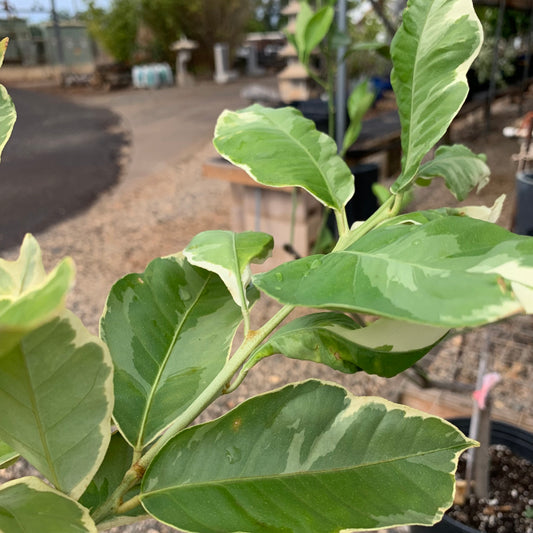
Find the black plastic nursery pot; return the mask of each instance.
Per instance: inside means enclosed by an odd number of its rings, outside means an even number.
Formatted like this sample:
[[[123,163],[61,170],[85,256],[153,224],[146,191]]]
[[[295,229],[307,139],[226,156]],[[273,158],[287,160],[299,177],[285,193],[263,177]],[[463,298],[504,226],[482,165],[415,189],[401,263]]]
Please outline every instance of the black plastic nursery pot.
[[[533,212],[532,208],[533,204],[533,172],[518,172],[516,176],[516,204],[515,217],[513,231],[518,234],[533,236]]]
[[[505,445],[516,455],[533,462],[533,434],[515,426],[505,423],[496,421],[492,421],[491,425],[490,442],[491,445],[496,444]],[[479,533],[479,530],[459,522],[445,515],[442,521],[432,526],[410,526],[411,533],[423,533],[427,532],[438,533]],[[457,418],[449,421],[452,423],[465,434],[468,434],[470,422],[470,418]]]
[[[355,195],[350,199],[345,207],[348,224],[350,227],[354,222],[365,220],[371,216],[379,207],[378,201],[372,190],[373,185],[378,182],[380,168],[378,164],[374,163],[363,163],[349,167],[355,179]],[[328,227],[334,236],[338,237],[337,227],[334,214],[331,212],[328,220]]]

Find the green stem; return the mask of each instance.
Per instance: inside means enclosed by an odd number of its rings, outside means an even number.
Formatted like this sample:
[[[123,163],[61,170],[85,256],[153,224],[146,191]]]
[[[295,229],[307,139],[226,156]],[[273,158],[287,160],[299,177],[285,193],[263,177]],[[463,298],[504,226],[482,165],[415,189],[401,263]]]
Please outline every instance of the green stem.
[[[244,335],[247,336],[250,330],[250,314],[246,297],[246,293],[242,281],[239,283],[240,297],[242,303],[241,306],[241,310],[243,318],[244,331]]]
[[[379,209],[361,225],[342,236],[337,243],[333,251],[339,251],[347,248],[380,224],[386,220],[395,216],[400,212],[403,194],[404,193],[398,193],[400,194],[393,195],[381,205]]]
[[[285,306],[257,331],[250,331],[242,344],[214,379],[204,390],[175,421],[143,457],[127,471],[121,483],[106,502],[93,513],[93,520],[97,523],[103,520],[121,508],[123,495],[139,482],[151,462],[167,442],[188,425],[210,404],[215,400],[252,353],[263,341],[293,310],[295,306]]]
[[[284,306],[280,311],[258,330],[250,332],[240,347],[228,361],[222,370],[204,390],[172,424],[165,433],[139,461],[137,465],[141,470],[145,470],[153,459],[170,439],[186,427],[211,403],[216,399],[251,354],[276,327],[294,310],[294,306]]]
[[[140,496],[136,494],[136,496],[125,502],[119,506],[117,510],[117,514],[125,514],[125,513],[134,509],[140,506],[141,506]]]
[[[296,187],[292,189],[291,197],[292,195],[291,210],[290,232],[289,243],[294,250],[295,233],[296,217],[296,213],[298,205],[298,191]]]
[[[121,508],[122,502],[123,495],[139,482],[151,462],[167,442],[188,425],[211,403],[218,397],[226,385],[233,377],[253,352],[263,341],[293,310],[295,306],[285,306],[257,331],[250,331],[242,344],[215,378],[179,417],[173,423],[145,455],[127,471],[121,483],[106,502],[94,511],[93,520],[98,523],[104,520]]]
[[[138,483],[144,473],[141,471],[134,464],[126,473],[120,484],[111,495],[108,500],[95,510],[92,516],[95,523],[98,524],[110,516],[120,505],[124,494]]]
[[[343,208],[341,211],[335,210],[335,214],[337,225],[339,236],[340,237],[341,237],[346,234],[349,230],[349,226],[347,218],[346,212]]]

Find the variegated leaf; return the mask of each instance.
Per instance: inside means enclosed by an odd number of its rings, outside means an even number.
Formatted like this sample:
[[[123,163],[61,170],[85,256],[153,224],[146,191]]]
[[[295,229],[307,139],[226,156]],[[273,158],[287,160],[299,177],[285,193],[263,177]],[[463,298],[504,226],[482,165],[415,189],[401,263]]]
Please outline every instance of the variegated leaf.
[[[90,335],[77,318],[70,312],[64,311],[61,315],[27,334],[0,359],[0,438],[37,468],[57,489],[76,498],[82,494],[96,471],[105,454],[110,438],[110,423],[113,404],[112,377],[112,365],[106,346],[97,338]]]
[[[41,251],[37,242],[33,236],[27,234],[22,244],[19,257],[14,261],[7,261],[0,258],[0,356],[10,350],[20,339],[27,332],[41,325],[59,313],[64,307],[67,292],[72,284],[74,276],[74,265],[71,259],[66,258],[53,270],[47,276],[42,262]]]
[[[490,170],[486,163],[486,156],[474,154],[470,149],[462,145],[454,145],[452,146],[442,146],[437,149],[434,159],[422,165],[417,176],[424,179],[431,179],[437,177],[442,177],[447,187],[457,199],[461,201],[465,199],[472,189],[477,187],[478,191],[488,183],[490,174]]]
[[[312,380],[250,399],[218,420],[185,430],[169,441],[147,469],[141,489],[141,504],[156,518],[179,529],[201,533],[289,531],[296,533],[320,532],[325,533],[383,528],[412,523],[430,524],[440,519],[444,511],[452,502],[455,470],[459,454],[474,443],[445,421],[379,398],[354,397],[341,387]]]
[[[131,274],[118,281],[111,290],[101,324],[101,336],[109,347],[115,368],[114,381],[116,399],[114,417],[125,439],[139,452],[154,439],[186,409],[223,368],[229,354],[233,337],[242,319],[241,311],[220,278],[213,273],[190,265],[181,254],[153,260],[143,274]],[[257,292],[254,288],[247,298],[254,300]]]
[[[257,287],[282,303],[322,308],[335,308],[355,312],[361,312],[445,328],[482,325],[519,313],[533,313],[533,238],[515,235],[497,225],[463,216],[449,216],[436,211],[405,215],[387,224],[372,231],[347,249],[324,256],[313,256],[279,266],[271,272],[256,275],[253,280]]]
[[[213,230],[203,232],[195,236],[183,252],[184,255],[190,264],[216,273],[222,280],[230,292],[235,302],[241,307],[246,307],[247,303],[243,299],[246,286],[250,283],[251,277],[250,263],[262,263],[270,256],[274,244],[272,236],[265,233],[253,232],[236,233],[229,231]]]
[[[3,85],[0,85],[0,156],[1,156],[3,149],[10,137],[16,120],[16,110],[11,98]],[[0,66],[2,66],[9,39],[5,38],[0,41]]]
[[[298,318],[276,331],[262,347],[258,349],[244,369],[248,370],[262,358],[279,353],[291,358],[326,364],[335,370],[350,373],[362,370],[368,373],[387,377],[391,377],[408,368],[426,354],[448,332],[448,328],[440,328],[386,319],[380,319],[363,328],[346,315],[332,312],[308,315]]]
[[[391,82],[396,95],[402,128],[401,139],[403,153],[402,160],[402,173],[392,187],[393,192],[401,191],[409,187],[415,178],[422,159],[444,134],[466,98],[468,91],[466,77],[467,71],[480,50],[482,38],[482,27],[473,9],[472,0],[409,0],[403,15],[403,21],[391,44],[391,55],[393,63]]]
[[[5,443],[0,441],[0,469],[6,468],[12,464],[21,456],[9,446]]]
[[[299,186],[305,189],[325,205],[340,212],[354,193],[354,182],[352,174],[343,160],[338,156],[335,142],[328,136],[317,131],[313,122],[303,117],[299,111],[290,107],[278,109],[266,108],[258,105],[254,105],[238,112],[226,111],[219,117],[215,131],[214,146],[222,156],[237,166],[243,169],[257,182],[274,187]]]
[[[58,491],[53,489],[36,477],[25,477],[8,482],[0,486],[0,531],[7,533],[28,533],[32,532],[47,533],[97,533],[97,529],[87,509]]]

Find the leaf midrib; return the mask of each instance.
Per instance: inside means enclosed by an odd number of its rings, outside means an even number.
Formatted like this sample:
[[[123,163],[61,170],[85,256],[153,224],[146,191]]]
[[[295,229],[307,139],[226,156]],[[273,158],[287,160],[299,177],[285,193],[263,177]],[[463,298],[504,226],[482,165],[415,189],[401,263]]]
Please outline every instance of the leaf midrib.
[[[318,171],[324,182],[328,191],[332,201],[336,203],[334,193],[325,175],[322,171],[317,161],[311,152],[301,143],[299,139],[292,136],[282,127],[282,124],[278,124],[274,122],[271,118],[267,116],[267,120],[276,127],[276,126],[282,131],[284,135],[290,139],[305,152],[311,160]],[[320,137],[320,132],[317,131],[317,132]],[[307,187],[302,187],[308,190]]]
[[[407,160],[412,160],[413,158],[412,154],[414,142],[413,139],[414,137],[412,129],[415,105],[414,107],[415,85],[415,81],[417,78],[417,72],[420,61],[419,61],[421,45],[421,41],[425,34],[425,29],[428,23],[429,16],[433,3],[429,8],[428,15],[425,19],[420,34],[420,38],[417,42],[417,47],[415,57],[415,62],[413,66],[412,85],[409,115],[409,139],[406,156],[406,168],[407,167],[411,166],[407,164]]]
[[[58,478],[58,474],[55,467],[46,437],[46,431],[43,426],[38,405],[38,400],[35,394],[35,389],[33,386],[33,382],[26,355],[21,349],[21,356],[23,360],[26,380],[26,384],[28,389],[28,396],[30,400],[39,436],[44,454],[43,456],[50,470],[51,478],[50,480],[57,489],[61,490],[62,486]]]
[[[178,338],[190,315],[203,294],[212,276],[209,272],[203,284],[196,297],[183,315],[177,326],[173,336],[162,362],[159,366],[159,369],[146,401],[141,423],[139,427],[139,434],[135,448],[141,452],[147,443],[144,443],[144,436],[148,421],[149,414],[151,410],[154,399],[163,374]]]
[[[302,148],[317,169],[325,184],[326,184],[326,188],[330,196],[331,203],[338,204],[332,188],[331,188],[325,175],[318,164],[318,162],[307,148],[301,142],[291,135],[277,123],[265,114],[260,115],[268,121],[272,125],[289,139]],[[234,164],[238,166],[244,165],[252,175],[255,181],[262,183],[252,171],[252,169],[250,165],[237,161],[232,157],[226,154],[225,156]],[[297,185],[285,183],[287,184],[271,185],[272,186],[277,186],[281,187],[286,186],[296,186],[301,187],[308,191],[313,196],[323,203],[323,199],[317,197],[314,193],[310,191],[308,187],[300,184]],[[333,209],[340,209],[336,204]],[[232,135],[226,135],[227,139]]]
[[[259,480],[275,480],[281,478],[285,478],[331,474],[337,472],[351,471],[394,463],[443,452],[452,451],[459,452],[467,448],[465,445],[458,444],[453,446],[429,450],[422,452],[414,453],[383,460],[364,463],[356,465],[328,469],[310,470],[285,473],[270,474],[258,476],[250,476],[219,479],[214,479],[196,483],[184,483],[146,492],[141,492],[141,498],[146,495],[152,495],[172,490],[194,488],[209,487],[215,484],[222,485],[234,483],[255,482]]]

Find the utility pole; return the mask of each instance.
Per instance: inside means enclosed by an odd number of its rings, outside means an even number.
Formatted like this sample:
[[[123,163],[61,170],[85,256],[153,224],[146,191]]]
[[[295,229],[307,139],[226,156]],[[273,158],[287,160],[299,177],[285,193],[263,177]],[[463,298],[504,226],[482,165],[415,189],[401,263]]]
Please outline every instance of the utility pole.
[[[57,55],[57,59],[60,66],[63,66],[65,62],[63,44],[62,42],[58,16],[55,6],[55,0],[51,0],[51,10],[53,26],[54,30],[54,34],[56,42]]]
[[[342,149],[346,124],[345,115],[346,111],[347,91],[347,78],[345,57],[346,51],[346,46],[340,46],[337,51],[337,66],[335,99],[336,117],[336,139],[338,151]],[[337,26],[338,30],[341,34],[346,32],[346,0],[338,0],[337,5]]]

